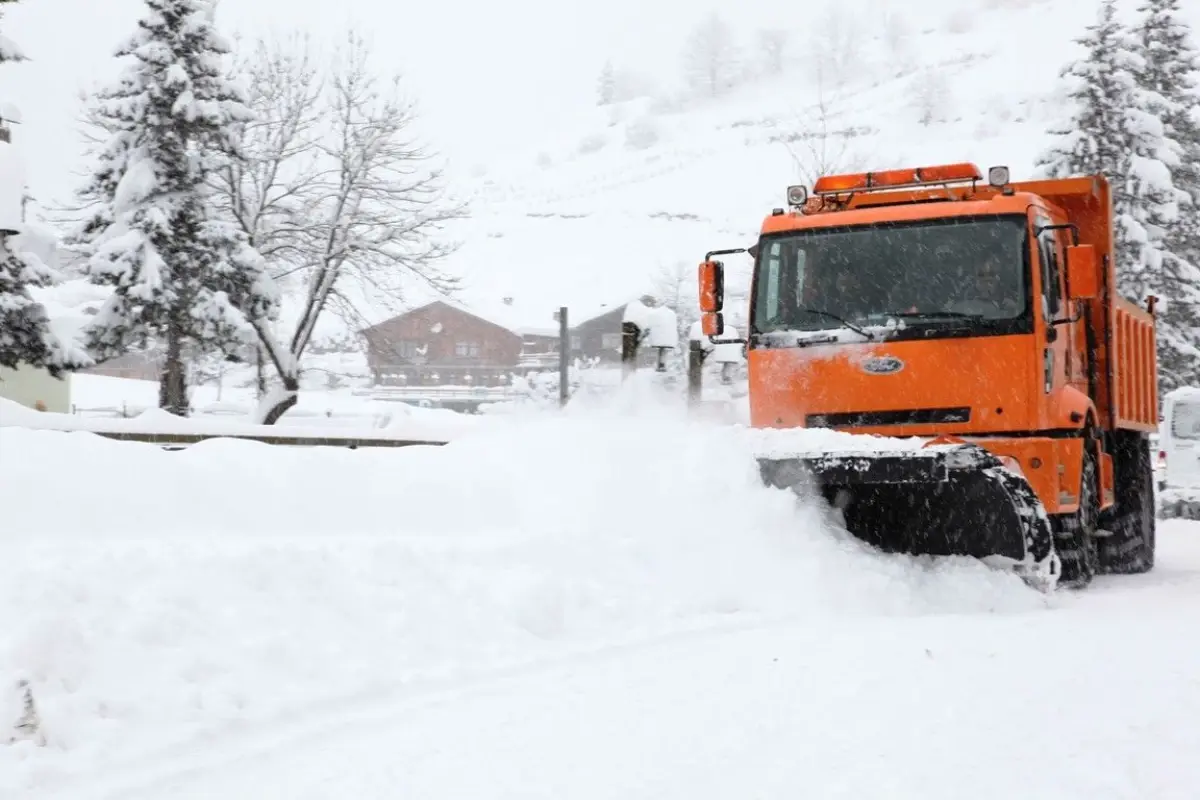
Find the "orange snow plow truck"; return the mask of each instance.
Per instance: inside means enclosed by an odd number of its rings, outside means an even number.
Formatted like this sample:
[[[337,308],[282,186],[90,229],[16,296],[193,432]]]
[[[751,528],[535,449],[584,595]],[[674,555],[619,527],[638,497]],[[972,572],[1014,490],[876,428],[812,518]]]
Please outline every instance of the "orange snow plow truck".
[[[746,343],[751,424],[759,428],[821,428],[886,437],[795,436],[794,441],[816,443],[812,450],[759,453],[764,482],[801,493],[817,492],[840,513],[849,532],[887,552],[971,556],[1016,572],[1039,589],[1087,585],[1095,574],[1148,572],[1155,558],[1154,482],[1149,437],[1157,426],[1154,298],[1143,308],[1116,294],[1112,193],[1104,176],[1011,182],[1007,167],[990,168],[986,181],[976,165],[967,163],[820,177],[813,187],[789,186],[786,209],[777,208],[765,219],[756,245],[710,252],[699,269],[702,328],[708,338],[722,335],[725,274],[718,256],[745,252],[754,258]]]

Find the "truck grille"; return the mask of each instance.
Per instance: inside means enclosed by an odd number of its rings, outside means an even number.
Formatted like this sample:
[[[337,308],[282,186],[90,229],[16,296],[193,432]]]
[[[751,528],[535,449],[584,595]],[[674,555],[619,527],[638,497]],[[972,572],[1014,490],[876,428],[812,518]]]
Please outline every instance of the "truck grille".
[[[972,410],[968,407],[916,409],[818,414],[807,415],[805,419],[806,426],[812,428],[827,428],[920,425],[947,423],[961,423],[970,421]]]

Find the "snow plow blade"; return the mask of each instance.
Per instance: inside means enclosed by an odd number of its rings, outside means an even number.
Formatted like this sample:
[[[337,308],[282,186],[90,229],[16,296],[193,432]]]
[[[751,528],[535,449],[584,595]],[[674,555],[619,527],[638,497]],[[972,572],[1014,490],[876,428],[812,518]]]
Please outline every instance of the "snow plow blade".
[[[885,552],[940,556],[958,555],[977,558],[989,564],[1014,571],[1039,591],[1052,591],[1061,573],[1050,522],[1038,497],[1021,474],[1008,469],[998,457],[979,446],[966,444],[920,450],[855,454],[820,454],[759,457],[761,476],[767,485],[792,490],[801,495],[820,495],[842,514],[849,533]]]

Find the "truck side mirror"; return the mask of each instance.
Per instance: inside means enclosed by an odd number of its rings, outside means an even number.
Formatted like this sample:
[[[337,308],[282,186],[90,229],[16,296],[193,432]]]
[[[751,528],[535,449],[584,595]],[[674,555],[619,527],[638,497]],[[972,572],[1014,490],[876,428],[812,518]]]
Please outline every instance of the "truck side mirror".
[[[1080,244],[1067,247],[1066,253],[1067,271],[1070,299],[1075,300],[1090,300],[1095,298],[1100,294],[1098,262],[1094,245]]]
[[[712,337],[723,335],[725,329],[723,317],[723,313],[719,312],[704,312],[701,317],[702,332],[705,336]]]
[[[723,307],[724,278],[723,266],[722,262],[709,260],[701,263],[699,267],[699,294],[700,310],[705,314],[716,313],[721,311]]]

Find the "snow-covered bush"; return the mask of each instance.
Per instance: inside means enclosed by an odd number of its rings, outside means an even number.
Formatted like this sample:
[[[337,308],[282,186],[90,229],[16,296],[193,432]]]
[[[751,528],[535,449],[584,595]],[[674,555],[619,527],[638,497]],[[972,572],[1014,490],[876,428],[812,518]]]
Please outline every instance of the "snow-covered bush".
[[[607,139],[603,134],[595,133],[584,137],[578,147],[578,152],[585,155],[597,152],[602,149],[608,144]]]
[[[653,146],[659,142],[660,134],[657,126],[653,119],[647,117],[643,117],[634,121],[627,126],[625,136],[625,144],[629,149],[642,150]]]

